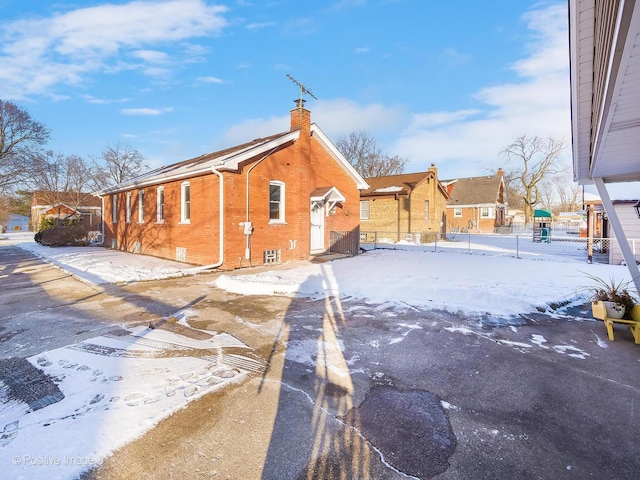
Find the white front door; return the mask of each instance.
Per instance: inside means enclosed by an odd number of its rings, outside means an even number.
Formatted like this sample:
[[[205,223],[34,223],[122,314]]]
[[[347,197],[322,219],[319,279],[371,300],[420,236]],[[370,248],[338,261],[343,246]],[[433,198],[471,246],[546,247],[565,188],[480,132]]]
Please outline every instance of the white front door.
[[[310,249],[312,252],[317,251],[324,251],[324,201],[315,201],[311,200],[311,211],[310,220],[311,226],[310,237]]]

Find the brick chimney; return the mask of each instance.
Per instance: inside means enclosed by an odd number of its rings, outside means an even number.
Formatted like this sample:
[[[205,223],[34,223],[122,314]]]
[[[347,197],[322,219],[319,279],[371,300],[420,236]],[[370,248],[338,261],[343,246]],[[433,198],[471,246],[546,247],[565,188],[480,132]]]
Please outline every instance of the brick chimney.
[[[498,168],[498,175],[503,176],[503,172],[504,173],[502,168],[500,168],[502,167]]]
[[[297,108],[291,110],[291,126],[290,131],[300,130],[300,129],[304,130],[309,131],[311,122],[310,119],[310,111],[304,108],[305,99],[297,99],[293,101],[297,104]]]
[[[434,163],[432,163],[430,167],[428,169],[429,172],[433,172],[436,179],[438,178],[438,170]]]

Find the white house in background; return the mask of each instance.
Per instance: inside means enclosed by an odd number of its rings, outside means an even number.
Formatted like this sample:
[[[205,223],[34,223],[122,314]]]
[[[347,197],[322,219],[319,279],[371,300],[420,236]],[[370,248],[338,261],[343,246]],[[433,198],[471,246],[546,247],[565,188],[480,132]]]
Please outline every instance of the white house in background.
[[[611,200],[609,192],[610,185],[622,182],[640,182],[640,91],[637,87],[640,83],[640,2],[612,0],[569,0],[569,35],[570,55],[572,147],[574,180],[583,185],[595,185],[610,225],[621,248],[621,252],[637,290],[640,291],[640,272],[619,217],[619,211]]]
[[[12,214],[9,219],[5,227],[6,231],[8,232],[25,231],[29,231],[29,225],[30,217],[22,215]]]
[[[633,207],[637,202],[637,200],[613,200],[612,203],[629,243],[636,262],[640,262],[640,221],[637,216]],[[618,265],[624,263],[624,258],[618,242],[613,242],[609,251],[609,263]],[[613,237],[613,231],[608,232],[608,237]],[[608,229],[611,230],[610,224]]]

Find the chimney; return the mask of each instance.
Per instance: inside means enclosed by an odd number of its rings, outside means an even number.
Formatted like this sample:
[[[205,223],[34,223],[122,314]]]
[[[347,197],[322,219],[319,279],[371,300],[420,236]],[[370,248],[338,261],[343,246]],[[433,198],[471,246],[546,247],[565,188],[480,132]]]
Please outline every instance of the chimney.
[[[310,111],[304,108],[304,104],[305,100],[300,98],[293,101],[297,104],[297,108],[291,110],[291,126],[290,131],[293,131],[303,129],[309,131],[311,122],[310,121]]]
[[[435,167],[435,163],[432,163],[430,167],[428,169],[429,172],[433,172],[436,179],[438,178],[438,174],[437,176],[438,171],[436,165]]]
[[[504,173],[502,168],[500,168],[502,167],[498,168],[498,175],[503,176],[503,172]]]

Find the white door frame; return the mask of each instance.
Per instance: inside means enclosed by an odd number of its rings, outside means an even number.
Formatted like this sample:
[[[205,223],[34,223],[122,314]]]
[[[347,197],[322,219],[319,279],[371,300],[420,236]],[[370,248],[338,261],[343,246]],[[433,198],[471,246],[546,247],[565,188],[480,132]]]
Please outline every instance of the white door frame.
[[[310,251],[314,252],[325,251],[325,223],[324,216],[325,204],[324,200],[316,200],[312,199],[310,202]]]

